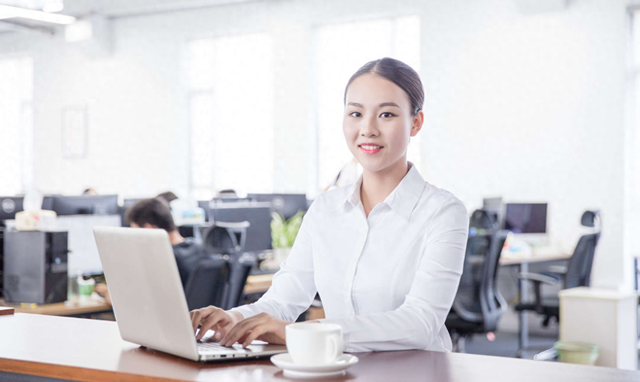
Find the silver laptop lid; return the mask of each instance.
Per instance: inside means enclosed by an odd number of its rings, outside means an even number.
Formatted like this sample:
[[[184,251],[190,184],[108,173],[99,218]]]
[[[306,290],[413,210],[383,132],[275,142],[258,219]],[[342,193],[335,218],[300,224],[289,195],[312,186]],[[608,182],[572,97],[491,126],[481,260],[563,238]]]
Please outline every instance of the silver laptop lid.
[[[165,230],[158,229],[95,227],[94,232],[100,258],[112,300],[114,312],[122,339],[154,349],[197,361],[199,358],[188,309],[170,240]]]

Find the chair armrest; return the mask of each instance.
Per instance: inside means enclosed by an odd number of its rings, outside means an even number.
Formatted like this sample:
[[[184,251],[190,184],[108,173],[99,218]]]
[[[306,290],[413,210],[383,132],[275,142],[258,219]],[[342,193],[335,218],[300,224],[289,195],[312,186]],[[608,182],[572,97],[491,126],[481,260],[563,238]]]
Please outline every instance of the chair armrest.
[[[559,281],[553,277],[547,276],[541,274],[526,272],[528,273],[520,273],[519,275],[519,279],[529,280],[534,282],[535,283],[544,283],[552,285],[557,284]]]
[[[563,275],[564,276],[568,272],[568,268],[567,266],[559,265],[551,265],[553,266],[549,266],[546,270],[546,272],[554,273],[559,275]]]
[[[479,323],[483,321],[483,317],[481,313],[472,312],[463,307],[461,303],[457,300],[454,300],[453,304],[452,309],[457,315],[466,321],[471,322],[475,322]]]

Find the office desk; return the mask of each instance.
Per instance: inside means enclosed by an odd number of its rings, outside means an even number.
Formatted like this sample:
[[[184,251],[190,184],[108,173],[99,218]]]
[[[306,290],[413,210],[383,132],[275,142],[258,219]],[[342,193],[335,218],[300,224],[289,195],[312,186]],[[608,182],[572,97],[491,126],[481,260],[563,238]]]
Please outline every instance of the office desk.
[[[13,307],[17,313],[25,313],[49,315],[62,316],[83,316],[96,313],[108,312],[112,310],[112,306],[104,302],[94,302],[84,305],[67,305],[64,303],[59,303],[36,305],[32,307],[21,307],[20,305],[5,303],[4,300],[0,299],[0,306],[6,306]]]
[[[0,299],[0,306],[4,306],[13,307],[17,313],[25,313],[49,315],[62,316],[80,316],[84,317],[91,314],[107,312],[111,311],[113,307],[105,302],[94,302],[84,305],[80,305],[76,306],[63,303],[46,304],[22,307],[18,304],[5,303],[3,299]],[[271,285],[273,274],[264,274],[262,275],[252,275],[248,276],[244,291],[245,294],[261,293],[266,292]]]
[[[513,257],[505,256],[500,258],[499,263],[502,266],[519,266],[518,273],[524,273],[528,272],[528,265],[532,263],[553,261],[566,260],[570,259],[573,254],[559,253],[554,254],[545,254],[533,255],[529,257]],[[523,353],[528,347],[528,319],[525,311],[521,311],[519,314],[519,349],[517,355],[519,358]],[[519,280],[519,297],[521,302],[527,301],[528,297],[526,280]]]
[[[162,353],[144,349],[134,344],[121,340],[116,323],[112,322],[16,313],[12,316],[0,316],[0,381],[20,374],[27,381],[30,375],[79,381],[176,381],[277,381],[290,380],[267,359],[204,364],[182,359]],[[584,366],[464,354],[421,351],[398,351],[393,352],[357,353],[361,362],[347,370],[347,376],[329,379],[333,381],[408,381],[469,382],[480,381],[501,382],[524,381],[539,382],[640,381],[640,373],[609,368]]]
[[[258,275],[249,275],[248,277],[243,291],[245,295],[257,293],[262,293],[267,291],[271,285],[274,274],[262,274]]]

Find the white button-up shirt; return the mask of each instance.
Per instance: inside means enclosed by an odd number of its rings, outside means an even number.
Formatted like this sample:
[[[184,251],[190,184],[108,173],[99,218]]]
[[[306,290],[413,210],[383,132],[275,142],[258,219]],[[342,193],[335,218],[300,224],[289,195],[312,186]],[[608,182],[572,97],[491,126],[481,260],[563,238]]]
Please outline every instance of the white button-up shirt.
[[[275,275],[270,289],[258,302],[233,309],[247,318],[262,312],[287,321],[293,321],[308,308],[317,291],[321,297],[326,317],[321,321],[339,324],[343,331],[346,352],[416,349],[446,351],[451,349],[451,340],[444,323],[455,296],[462,271],[468,231],[468,216],[464,204],[450,193],[425,182],[413,165],[398,186],[384,201],[373,208],[367,219],[360,198],[361,177],[353,186],[341,188],[319,195],[307,213],[289,256]]]

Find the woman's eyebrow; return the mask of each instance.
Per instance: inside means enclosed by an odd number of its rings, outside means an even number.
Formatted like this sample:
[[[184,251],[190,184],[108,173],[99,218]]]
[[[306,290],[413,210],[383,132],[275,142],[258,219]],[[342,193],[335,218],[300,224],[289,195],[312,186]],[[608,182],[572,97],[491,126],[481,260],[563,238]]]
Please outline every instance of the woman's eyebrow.
[[[377,107],[381,107],[390,106],[399,108],[401,107],[397,104],[393,102],[384,102],[378,105],[380,106]],[[348,105],[355,106],[355,107],[364,108],[364,107],[362,104],[353,102],[349,102]]]

